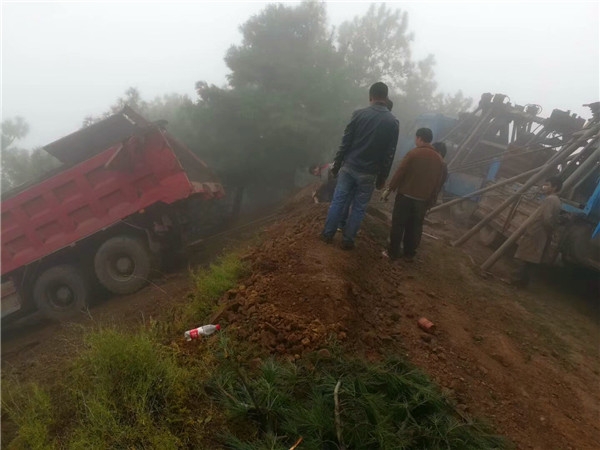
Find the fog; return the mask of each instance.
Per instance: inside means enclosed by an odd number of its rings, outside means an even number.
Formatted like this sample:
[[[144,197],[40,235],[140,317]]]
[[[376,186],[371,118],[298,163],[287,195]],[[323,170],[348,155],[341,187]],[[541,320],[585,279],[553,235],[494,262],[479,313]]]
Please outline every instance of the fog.
[[[228,69],[222,60],[228,48],[242,40],[238,27],[268,3],[253,2],[123,3],[119,2],[87,3],[16,3],[2,2],[2,119],[23,116],[30,125],[30,134],[18,145],[30,148],[48,143],[79,128],[85,116],[102,114],[130,86],[138,88],[144,100],[170,93],[186,94],[195,99],[194,83],[200,79],[224,86]],[[517,104],[537,103],[544,108],[542,116],[549,115],[554,108],[573,111],[589,119],[590,113],[581,105],[599,100],[599,41],[599,2],[527,2],[505,1],[501,2],[397,2],[390,5],[408,13],[410,31],[414,32],[413,53],[417,59],[433,54],[436,60],[435,72],[439,91],[451,94],[459,90],[476,101],[483,92],[504,93]],[[371,3],[326,2],[330,23],[335,26],[365,13]]]

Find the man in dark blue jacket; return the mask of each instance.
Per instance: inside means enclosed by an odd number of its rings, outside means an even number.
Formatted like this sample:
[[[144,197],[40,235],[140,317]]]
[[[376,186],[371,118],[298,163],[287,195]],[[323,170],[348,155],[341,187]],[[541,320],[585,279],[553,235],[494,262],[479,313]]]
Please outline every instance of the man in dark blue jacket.
[[[342,249],[354,249],[354,240],[363,219],[367,205],[375,188],[380,189],[385,185],[395,153],[399,130],[399,123],[389,110],[387,106],[388,87],[383,82],[377,82],[370,87],[369,94],[370,106],[353,112],[351,121],[346,127],[339,150],[336,155],[331,171],[338,180],[321,238],[328,243],[332,241],[348,200],[352,201],[352,208],[343,232]]]

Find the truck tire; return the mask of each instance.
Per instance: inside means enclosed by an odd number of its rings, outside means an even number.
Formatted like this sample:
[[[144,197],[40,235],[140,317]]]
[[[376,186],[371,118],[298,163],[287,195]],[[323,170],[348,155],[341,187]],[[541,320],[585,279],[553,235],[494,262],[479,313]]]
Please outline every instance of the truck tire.
[[[37,308],[48,318],[56,320],[62,320],[84,309],[88,304],[90,293],[89,285],[86,279],[80,271],[71,265],[60,265],[51,268],[42,273],[37,279],[34,284],[33,293],[33,298]]]
[[[147,284],[152,267],[152,257],[146,244],[140,239],[127,236],[117,236],[107,240],[98,249],[94,258],[94,267],[97,278],[104,287],[114,294],[128,294],[136,292]]]

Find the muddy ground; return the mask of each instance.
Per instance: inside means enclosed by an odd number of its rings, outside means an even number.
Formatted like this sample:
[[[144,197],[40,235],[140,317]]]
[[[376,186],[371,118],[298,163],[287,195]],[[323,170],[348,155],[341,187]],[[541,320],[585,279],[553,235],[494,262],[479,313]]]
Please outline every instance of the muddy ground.
[[[381,255],[387,237],[389,205],[374,202],[352,252],[339,248],[339,236],[330,246],[317,239],[325,218],[327,205],[311,204],[306,193],[299,194],[262,228],[259,244],[248,247],[245,256],[252,274],[224,296],[215,318],[231,333],[257,343],[268,353],[295,360],[331,344],[343,346],[349,352],[375,361],[391,354],[401,354],[426,371],[457,403],[459,411],[485,419],[522,449],[600,449],[600,386],[598,302],[594,292],[562,271],[543,271],[528,290],[517,290],[505,282],[512,265],[508,260],[501,261],[490,276],[482,276],[477,267],[492,251],[473,241],[458,249],[448,243],[462,231],[442,215],[429,217],[417,262],[392,264]],[[119,323],[127,327],[160,315],[168,306],[186,297],[190,289],[187,268],[155,278],[155,284],[132,296],[113,298],[91,309],[89,317],[80,318],[77,326],[34,322],[4,333],[2,344],[2,368],[28,379],[42,379],[75,351],[81,335],[90,323]],[[232,238],[204,245],[200,263],[212,259]],[[425,333],[416,324],[421,316],[435,323],[434,334]]]

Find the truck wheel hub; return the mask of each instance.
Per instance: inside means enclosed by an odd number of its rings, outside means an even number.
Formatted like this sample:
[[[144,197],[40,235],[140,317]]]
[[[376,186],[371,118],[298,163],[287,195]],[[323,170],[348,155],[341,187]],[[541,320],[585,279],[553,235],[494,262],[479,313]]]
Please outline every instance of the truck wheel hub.
[[[60,286],[56,291],[56,300],[62,303],[66,303],[70,300],[73,295],[73,294],[70,289],[66,286]]]
[[[115,267],[117,271],[120,275],[131,275],[133,272],[134,267],[134,263],[132,259],[124,256],[118,258],[116,262]]]

